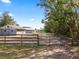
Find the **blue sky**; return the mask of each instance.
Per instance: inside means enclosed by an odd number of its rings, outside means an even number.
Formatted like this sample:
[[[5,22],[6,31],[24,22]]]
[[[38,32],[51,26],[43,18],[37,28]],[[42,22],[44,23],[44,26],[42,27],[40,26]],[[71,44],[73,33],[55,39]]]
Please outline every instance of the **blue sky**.
[[[29,26],[33,28],[39,28],[43,27],[43,23],[42,25],[41,20],[42,19],[44,18],[44,13],[42,9],[39,7],[35,5],[40,1],[38,0],[0,0],[0,14],[4,12],[5,11],[9,11],[12,16],[16,22],[22,26]]]

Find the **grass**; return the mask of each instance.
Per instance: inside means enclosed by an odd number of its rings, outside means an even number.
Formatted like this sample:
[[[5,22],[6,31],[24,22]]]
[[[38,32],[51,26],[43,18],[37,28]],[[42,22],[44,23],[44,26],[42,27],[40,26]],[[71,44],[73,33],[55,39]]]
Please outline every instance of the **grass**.
[[[26,45],[22,46],[12,45],[0,45],[0,59],[19,59],[23,57],[26,57],[33,53],[33,51],[37,51],[35,52],[41,51],[39,50],[48,46],[30,46]],[[76,50],[74,51],[79,52],[79,46],[75,47],[73,47],[73,51]]]
[[[18,46],[14,45],[16,46],[12,45],[14,46],[10,45],[9,46],[7,45],[0,45],[0,59],[18,59],[22,57],[27,56],[31,54],[33,50],[38,50],[45,47],[46,46]]]
[[[16,54],[12,53],[0,52],[0,59],[16,59],[16,57],[17,59]]]

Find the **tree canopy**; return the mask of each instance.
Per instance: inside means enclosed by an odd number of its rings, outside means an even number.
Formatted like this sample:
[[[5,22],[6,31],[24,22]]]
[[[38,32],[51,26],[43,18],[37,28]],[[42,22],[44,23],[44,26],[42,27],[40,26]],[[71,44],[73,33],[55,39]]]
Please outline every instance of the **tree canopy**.
[[[4,12],[0,17],[0,26],[11,25],[16,25],[16,20],[15,22],[13,18],[12,17],[12,16],[9,15],[9,12]]]
[[[72,38],[73,39],[78,39],[79,31],[79,11],[78,13],[79,5],[79,0],[40,0],[40,1],[39,5],[43,7],[45,11],[45,19],[43,20],[45,25],[44,24],[44,28],[45,32],[48,32],[53,33],[51,32],[55,33],[65,35]]]

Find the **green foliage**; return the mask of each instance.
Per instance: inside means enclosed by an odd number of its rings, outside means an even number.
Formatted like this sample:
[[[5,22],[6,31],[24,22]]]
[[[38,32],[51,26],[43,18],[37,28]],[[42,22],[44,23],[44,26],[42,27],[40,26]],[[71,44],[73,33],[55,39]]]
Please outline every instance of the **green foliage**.
[[[1,17],[0,20],[0,26],[11,25],[16,25],[16,23],[13,18],[9,15],[9,12],[4,12]]]
[[[42,28],[35,30],[39,33],[44,33],[45,32],[43,28]]]
[[[44,25],[45,23],[44,30],[47,32],[53,33],[52,32],[64,35],[71,37],[73,38],[71,39],[78,39],[79,29],[79,17],[78,19],[79,13],[78,14],[77,10],[79,7],[79,0],[40,0],[40,6],[44,7],[45,12],[45,16]]]

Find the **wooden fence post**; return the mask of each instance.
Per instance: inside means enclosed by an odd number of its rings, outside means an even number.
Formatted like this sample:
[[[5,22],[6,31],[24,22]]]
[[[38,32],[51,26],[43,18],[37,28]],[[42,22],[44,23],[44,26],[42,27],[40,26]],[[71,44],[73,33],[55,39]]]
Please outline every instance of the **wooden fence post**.
[[[6,35],[4,35],[4,46],[6,43]]]
[[[22,44],[22,40],[23,34],[21,34],[21,47],[23,43]]]
[[[49,44],[50,47],[50,36],[48,36]]]
[[[39,35],[37,33],[37,46],[39,46]]]

